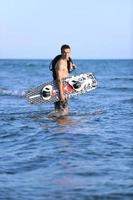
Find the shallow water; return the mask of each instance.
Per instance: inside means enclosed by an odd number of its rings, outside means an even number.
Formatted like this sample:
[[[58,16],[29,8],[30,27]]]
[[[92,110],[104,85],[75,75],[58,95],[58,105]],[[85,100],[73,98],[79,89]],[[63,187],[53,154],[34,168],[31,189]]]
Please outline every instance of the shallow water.
[[[133,175],[132,171],[133,167],[133,88],[133,60],[74,60],[78,67],[77,74],[85,72],[94,72],[97,78],[98,84],[98,88],[88,93],[73,98],[69,100],[69,115],[61,118],[49,118],[48,115],[53,109],[53,104],[45,104],[32,106],[27,103],[24,97],[25,90],[47,81],[51,79],[51,75],[48,69],[49,60],[0,60],[0,130],[0,200],[11,199],[15,200],[24,199],[32,200],[75,199],[121,199],[133,199]]]

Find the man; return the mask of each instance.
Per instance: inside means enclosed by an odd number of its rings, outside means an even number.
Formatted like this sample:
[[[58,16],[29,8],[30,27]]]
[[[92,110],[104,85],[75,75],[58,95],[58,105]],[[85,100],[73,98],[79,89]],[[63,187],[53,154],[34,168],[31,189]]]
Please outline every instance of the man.
[[[53,77],[57,82],[57,84],[59,92],[59,101],[58,101],[54,103],[56,113],[57,112],[59,112],[63,115],[67,115],[68,113],[68,105],[67,100],[63,93],[63,88],[62,79],[67,77],[71,71],[75,68],[75,66],[72,61],[70,57],[71,51],[71,50],[70,46],[65,44],[66,45],[62,45],[61,50],[61,55],[56,56],[52,61],[52,65]]]

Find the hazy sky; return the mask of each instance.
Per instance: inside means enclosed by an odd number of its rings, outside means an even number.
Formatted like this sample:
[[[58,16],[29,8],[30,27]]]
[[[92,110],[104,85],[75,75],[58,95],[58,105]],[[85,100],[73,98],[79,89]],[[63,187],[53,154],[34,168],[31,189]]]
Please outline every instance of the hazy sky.
[[[65,43],[69,44],[72,49],[72,58],[86,58],[90,59],[107,58],[133,58],[133,0],[60,0],[0,0],[0,58],[51,58],[60,52],[60,46]]]

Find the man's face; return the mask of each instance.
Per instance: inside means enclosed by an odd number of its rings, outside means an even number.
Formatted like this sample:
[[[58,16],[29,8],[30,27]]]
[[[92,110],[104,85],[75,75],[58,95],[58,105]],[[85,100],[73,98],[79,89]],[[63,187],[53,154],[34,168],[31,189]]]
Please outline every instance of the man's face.
[[[70,56],[71,50],[72,49],[66,48],[68,49],[63,49],[62,52],[63,59],[64,58],[68,60]]]

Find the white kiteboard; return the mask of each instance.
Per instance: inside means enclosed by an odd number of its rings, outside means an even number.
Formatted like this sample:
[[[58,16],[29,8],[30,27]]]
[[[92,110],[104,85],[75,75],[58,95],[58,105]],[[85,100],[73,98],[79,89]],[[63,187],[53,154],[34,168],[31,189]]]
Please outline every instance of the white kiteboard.
[[[65,94],[66,98],[70,98],[76,95],[82,94],[90,91],[95,89],[97,86],[97,81],[93,73],[85,73],[83,74],[82,74],[75,76],[68,77],[62,80],[63,86],[64,96]],[[25,93],[26,99],[27,99],[29,103],[34,104],[46,103],[50,102],[54,102],[59,100],[59,94],[57,84],[58,83],[54,80],[47,83],[41,84],[40,86],[30,89]]]

